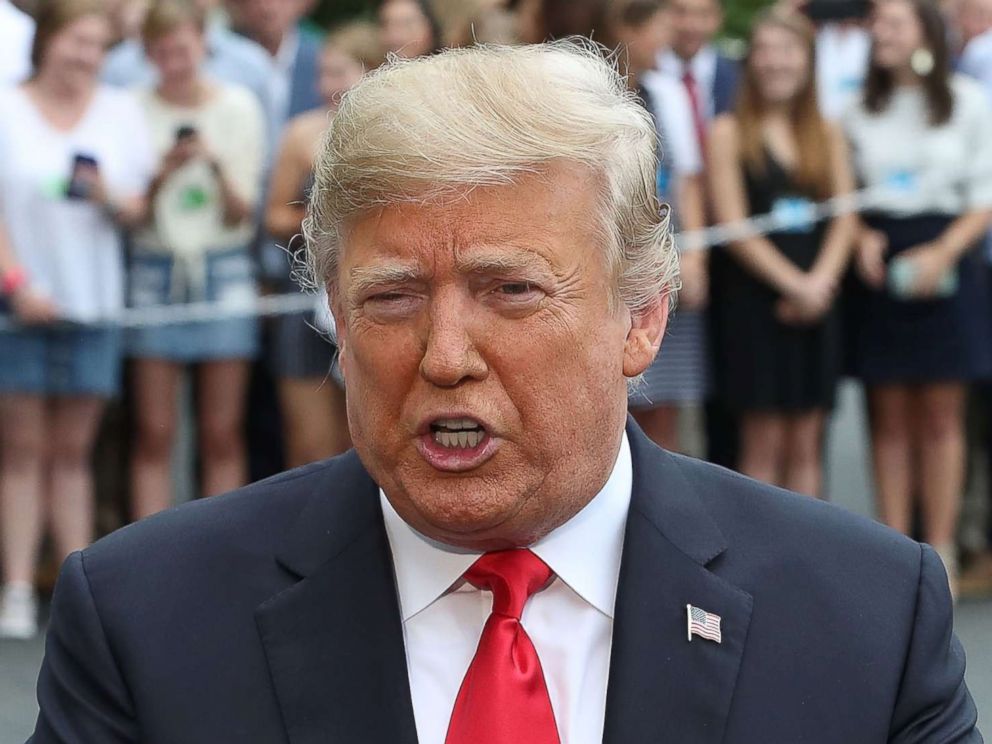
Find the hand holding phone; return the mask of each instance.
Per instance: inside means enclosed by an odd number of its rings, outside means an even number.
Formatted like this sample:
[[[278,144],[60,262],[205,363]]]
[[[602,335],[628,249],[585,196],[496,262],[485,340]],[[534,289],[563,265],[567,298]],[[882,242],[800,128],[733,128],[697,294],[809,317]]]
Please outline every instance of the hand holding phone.
[[[91,155],[78,152],[73,158],[71,174],[66,190],[66,198],[74,200],[87,200],[92,198],[99,185],[99,168],[97,159]]]

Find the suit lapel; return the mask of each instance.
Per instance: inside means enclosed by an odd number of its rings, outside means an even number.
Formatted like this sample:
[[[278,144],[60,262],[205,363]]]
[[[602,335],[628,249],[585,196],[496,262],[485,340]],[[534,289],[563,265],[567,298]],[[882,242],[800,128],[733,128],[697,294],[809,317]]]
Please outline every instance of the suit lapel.
[[[676,458],[652,446],[635,425],[629,427],[635,477],[618,588],[604,736],[605,744],[620,744],[633,741],[684,741],[696,744],[715,744],[722,741],[751,616],[752,597],[706,569],[725,549],[724,538],[681,473]],[[687,641],[687,603],[722,617],[722,640],[720,644],[697,637]]]
[[[340,458],[326,480],[326,490],[311,497],[278,560],[302,580],[262,604],[256,611],[256,620],[290,744],[327,744],[360,741],[372,744],[414,744],[417,740],[405,658],[404,639],[388,542],[384,529],[376,487],[353,452]]]

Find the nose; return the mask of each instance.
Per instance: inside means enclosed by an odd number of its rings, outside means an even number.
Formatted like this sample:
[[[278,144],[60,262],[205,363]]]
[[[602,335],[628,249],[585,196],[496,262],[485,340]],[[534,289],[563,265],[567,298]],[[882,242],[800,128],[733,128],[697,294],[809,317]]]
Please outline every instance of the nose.
[[[471,309],[465,303],[448,294],[438,296],[433,300],[428,322],[426,342],[419,371],[423,379],[437,387],[453,387],[470,380],[484,380],[488,373],[488,366],[473,342]]]

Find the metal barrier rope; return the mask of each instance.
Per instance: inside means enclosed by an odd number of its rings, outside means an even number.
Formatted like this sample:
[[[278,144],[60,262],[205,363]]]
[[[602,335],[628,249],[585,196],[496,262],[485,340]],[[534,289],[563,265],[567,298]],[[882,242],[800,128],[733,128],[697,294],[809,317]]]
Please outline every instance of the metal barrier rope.
[[[896,176],[890,184],[863,189],[819,202],[812,202],[801,198],[784,201],[770,212],[731,223],[725,223],[697,230],[678,232],[675,237],[681,252],[699,251],[718,247],[733,242],[780,231],[810,229],[818,222],[843,215],[870,210],[887,197],[952,187],[958,179],[930,179],[919,184]],[[265,295],[249,300],[242,299],[123,309],[108,317],[80,325],[128,328],[144,328],[240,317],[272,317],[316,310],[317,295],[312,293],[292,292],[278,295]],[[0,331],[20,327],[16,322],[0,317]]]

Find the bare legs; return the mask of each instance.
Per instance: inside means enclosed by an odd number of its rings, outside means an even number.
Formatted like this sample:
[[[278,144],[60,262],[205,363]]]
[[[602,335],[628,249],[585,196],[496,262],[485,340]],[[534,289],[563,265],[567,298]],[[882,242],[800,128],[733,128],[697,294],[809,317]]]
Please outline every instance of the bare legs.
[[[868,389],[874,470],[880,517],[887,525],[908,534],[912,526],[914,492],[919,492],[923,520],[924,539],[936,547],[953,545],[965,471],[964,416],[965,387],[957,382],[917,386],[879,386]]]
[[[822,446],[825,415],[821,409],[811,411],[794,415],[760,412],[745,413],[741,418],[741,454],[739,468],[745,475],[798,492],[820,497],[822,486]]]
[[[344,392],[333,380],[315,377],[299,379],[284,378],[279,381],[279,393],[284,421],[284,432],[286,444],[286,458],[288,467],[295,467],[329,457],[345,451],[351,447]]]
[[[4,583],[28,584],[33,581],[39,546],[47,518],[50,522],[59,560],[64,559],[69,553],[87,546],[92,541],[94,502],[90,456],[104,408],[104,402],[96,397],[46,398],[28,395],[0,395],[0,522]]]
[[[132,462],[132,500],[133,518],[139,519],[169,507],[172,502],[171,461],[178,419],[177,396],[182,368],[179,364],[161,360],[143,359],[135,362],[134,369],[136,424],[136,437]],[[228,491],[243,485],[248,480],[243,425],[249,367],[247,362],[237,359],[203,363],[199,366],[197,379],[199,395],[198,428],[202,469],[202,493],[209,496]]]

